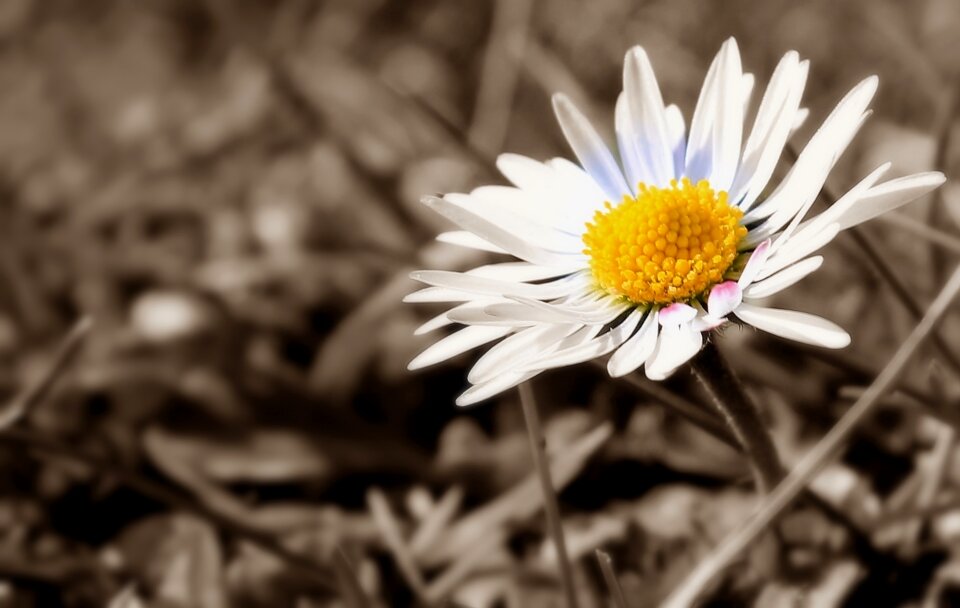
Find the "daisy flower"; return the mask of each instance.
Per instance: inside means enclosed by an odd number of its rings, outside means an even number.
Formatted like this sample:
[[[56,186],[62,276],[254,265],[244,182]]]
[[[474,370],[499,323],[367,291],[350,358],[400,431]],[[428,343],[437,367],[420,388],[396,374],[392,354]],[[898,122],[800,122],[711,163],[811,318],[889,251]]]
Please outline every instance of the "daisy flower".
[[[464,406],[490,397],[547,370],[611,354],[607,367],[611,376],[623,376],[643,366],[649,379],[662,380],[700,351],[706,333],[734,320],[781,337],[828,348],[844,348],[851,337],[835,323],[808,313],[766,307],[762,302],[818,269],[824,258],[813,254],[842,231],[905,204],[944,183],[943,175],[934,171],[880,182],[890,163],[878,167],[817,217],[806,218],[830,171],[867,117],[878,78],[865,78],[841,100],[806,145],[787,175],[773,188],[769,182],[789,137],[807,115],[800,103],[810,64],[791,51],[781,59],[757,108],[748,135],[744,132],[754,78],[742,70],[737,43],[726,41],[709,68],[688,129],[677,105],[665,105],[647,54],[638,46],[626,53],[622,90],[615,107],[616,154],[612,153],[581,112],[563,94],[553,96],[555,116],[580,165],[561,158],[541,162],[514,154],[500,155],[496,165],[513,186],[482,186],[468,193],[423,198],[424,203],[463,229],[439,235],[439,241],[514,256],[518,260],[485,265],[463,273],[431,270],[413,272],[411,277],[430,286],[407,296],[407,302],[448,302],[456,305],[417,330],[421,334],[454,323],[466,326],[434,343],[410,363],[410,369],[422,368],[495,341],[469,372],[470,387],[456,402]]]

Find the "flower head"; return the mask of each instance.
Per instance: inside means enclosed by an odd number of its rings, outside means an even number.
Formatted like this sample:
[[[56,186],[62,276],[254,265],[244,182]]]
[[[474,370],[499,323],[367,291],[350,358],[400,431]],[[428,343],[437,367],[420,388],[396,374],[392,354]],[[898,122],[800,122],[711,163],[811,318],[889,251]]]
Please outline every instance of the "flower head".
[[[834,164],[870,113],[868,107],[878,84],[873,76],[856,85],[840,102],[809,141],[784,179],[767,195],[769,183],[787,141],[808,113],[799,105],[809,66],[794,51],[786,54],[775,69],[746,138],[743,129],[754,77],[743,72],[735,40],[725,42],[709,69],[688,130],[678,107],[664,104],[651,64],[642,48],[630,49],[624,63],[624,88],[615,107],[617,159],[582,114],[564,95],[554,96],[554,108],[561,127],[581,165],[560,158],[542,162],[507,153],[496,164],[513,186],[483,186],[469,193],[425,198],[423,202],[464,229],[439,235],[440,240],[471,248],[512,255],[520,260],[487,265],[466,272],[418,271],[411,276],[431,286],[407,296],[411,302],[453,302],[457,305],[420,328],[421,334],[455,322],[467,326],[438,341],[410,363],[411,369],[427,366],[496,340],[467,375],[472,385],[457,401],[461,406],[483,400],[547,370],[608,355],[608,373],[620,377],[643,366],[650,379],[663,379],[699,352],[705,333],[734,319],[781,337],[829,348],[849,345],[849,335],[834,323],[810,314],[766,307],[761,302],[817,270],[824,259],[812,255],[843,230],[910,202],[944,183],[942,173],[923,173],[878,183],[890,163],[878,167],[826,210],[810,220],[806,217]]]

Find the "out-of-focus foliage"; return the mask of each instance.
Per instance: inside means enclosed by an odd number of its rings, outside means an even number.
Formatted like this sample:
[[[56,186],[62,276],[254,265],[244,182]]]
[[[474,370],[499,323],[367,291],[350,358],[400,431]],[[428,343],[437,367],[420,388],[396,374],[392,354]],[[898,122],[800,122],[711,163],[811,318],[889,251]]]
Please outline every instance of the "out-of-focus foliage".
[[[354,0],[3,0],[0,10],[0,381],[8,395],[42,372],[58,339],[81,314],[97,320],[83,353],[46,401],[12,432],[0,432],[0,606],[345,606],[314,573],[330,575],[340,550],[363,592],[383,607],[451,597],[466,606],[556,606],[562,600],[519,411],[513,393],[467,411],[454,407],[470,357],[412,375],[405,364],[434,338],[412,333],[434,310],[399,303],[414,286],[405,276],[414,267],[464,269],[486,258],[431,241],[447,225],[418,204],[421,194],[462,190],[496,179],[489,161],[502,150],[544,157],[568,154],[549,111],[549,93],[567,91],[609,132],[624,51],[642,43],[654,61],[664,95],[690,113],[709,60],[724,39],[734,34],[760,89],[781,54],[793,48],[813,62],[805,102],[812,112],[797,141],[806,140],[835,102],[862,77],[878,72],[882,81],[873,116],[830,180],[836,190],[889,159],[897,175],[939,167],[954,176],[960,159],[951,146],[950,98],[960,76],[957,0],[768,2],[508,0],[477,2]],[[625,591],[637,606],[653,605],[755,505],[744,462],[731,448],[629,387],[585,365],[536,382],[583,605],[603,606],[605,591],[591,552],[601,546],[612,554]],[[896,394],[856,437],[845,458],[817,480],[821,504],[799,504],[718,591],[718,597],[759,606],[912,604],[952,597],[960,586],[957,511],[946,508],[932,519],[882,524],[882,517],[955,499],[960,472],[953,443],[938,457],[947,428],[908,396]],[[836,361],[736,328],[725,332],[720,343],[763,405],[787,464],[819,438],[898,345],[914,322],[850,243],[840,239],[822,270],[784,296],[794,307],[829,316],[851,331],[855,344]],[[888,223],[866,229],[921,303],[929,301],[956,256]],[[960,379],[928,355],[913,365],[911,380],[948,407],[960,397]],[[951,182],[940,206],[918,203],[904,213],[956,235],[960,223],[960,193]],[[297,567],[260,541],[270,538],[316,567]],[[388,538],[395,527],[416,576],[404,571]],[[683,372],[668,387],[697,401],[702,397]],[[955,314],[943,324],[942,336],[960,336]]]

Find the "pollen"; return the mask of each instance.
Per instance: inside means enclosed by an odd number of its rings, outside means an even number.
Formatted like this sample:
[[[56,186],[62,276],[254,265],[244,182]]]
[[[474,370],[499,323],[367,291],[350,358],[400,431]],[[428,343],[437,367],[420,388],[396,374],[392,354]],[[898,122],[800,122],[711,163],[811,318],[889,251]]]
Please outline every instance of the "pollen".
[[[582,237],[593,276],[601,289],[639,304],[664,304],[689,300],[723,280],[724,275],[737,256],[737,244],[747,235],[747,229],[739,224],[743,212],[728,203],[726,191],[715,192],[705,179],[694,185],[686,177],[680,182],[672,181],[670,187],[661,188],[640,184],[637,197],[625,196],[618,206],[606,201],[604,209],[596,212]]]

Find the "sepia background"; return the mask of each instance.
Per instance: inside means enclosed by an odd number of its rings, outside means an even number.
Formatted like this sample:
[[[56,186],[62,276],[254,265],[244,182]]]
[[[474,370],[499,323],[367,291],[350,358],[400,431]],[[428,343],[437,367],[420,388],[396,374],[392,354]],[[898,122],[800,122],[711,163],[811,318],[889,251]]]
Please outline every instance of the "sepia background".
[[[488,258],[432,240],[447,224],[418,203],[420,196],[503,182],[491,167],[496,154],[510,150],[540,159],[571,155],[551,114],[550,94],[567,92],[609,137],[624,52],[636,43],[648,50],[665,97],[690,115],[707,66],[725,38],[737,36],[746,69],[757,76],[756,99],[780,56],[793,48],[812,62],[804,103],[812,114],[793,142],[803,143],[846,91],[871,73],[882,79],[872,117],[831,175],[826,201],[887,159],[893,176],[934,169],[958,176],[959,0],[882,1],[508,0],[2,0],[0,12],[0,385],[9,399],[0,416],[0,606],[187,607],[442,606],[534,608],[564,605],[515,391],[466,409],[454,406],[474,354],[412,374],[406,363],[438,337],[412,332],[439,309],[402,303],[413,268],[465,269]],[[960,313],[951,309],[905,373],[817,482],[818,500],[797,501],[782,516],[774,534],[710,591],[711,605],[800,606],[937,606],[960,597],[960,458],[953,432],[960,419]],[[684,370],[662,385],[611,378],[590,364],[540,376],[533,384],[545,427],[582,606],[611,606],[593,550],[609,552],[630,606],[654,606],[757,506],[745,460],[727,444],[689,421],[689,408],[704,410],[705,397]],[[717,341],[766,413],[784,462],[792,463],[820,439],[888,362],[960,259],[960,182],[949,182],[938,194],[857,231],[886,264],[872,262],[860,239],[837,238],[821,271],[779,296],[794,308],[827,316],[851,332],[853,345],[838,353],[808,349],[734,326]]]

